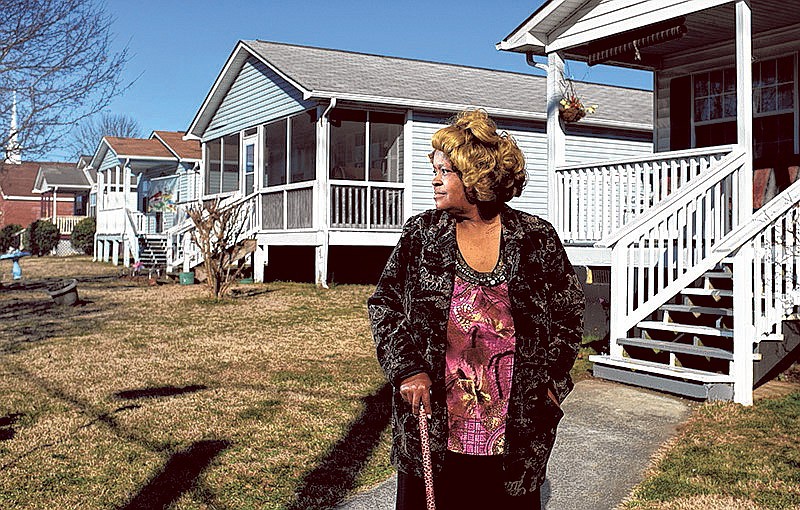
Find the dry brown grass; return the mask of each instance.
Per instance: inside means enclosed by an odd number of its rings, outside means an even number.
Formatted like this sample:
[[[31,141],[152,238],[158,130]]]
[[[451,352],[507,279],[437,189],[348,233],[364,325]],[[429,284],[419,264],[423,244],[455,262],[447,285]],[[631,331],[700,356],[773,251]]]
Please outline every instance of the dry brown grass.
[[[280,283],[238,287],[238,295],[216,304],[206,299],[203,286],[157,285],[117,278],[118,268],[84,259],[25,258],[22,263],[26,286],[10,285],[7,276],[0,290],[0,467],[0,508],[126,508],[171,502],[176,509],[326,507],[356,487],[372,484],[388,474],[385,408],[374,395],[384,381],[375,361],[365,306],[370,286],[340,286],[324,291],[304,284]],[[42,288],[45,279],[79,276],[80,307],[56,308]],[[332,488],[323,494],[310,489],[326,482]],[[363,450],[367,452],[357,459],[340,458]]]

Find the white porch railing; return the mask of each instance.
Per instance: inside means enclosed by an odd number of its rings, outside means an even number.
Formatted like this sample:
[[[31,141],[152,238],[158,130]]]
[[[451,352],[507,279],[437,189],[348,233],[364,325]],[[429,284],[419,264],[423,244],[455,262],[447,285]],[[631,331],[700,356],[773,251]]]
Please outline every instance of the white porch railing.
[[[739,225],[741,195],[753,191],[746,189],[743,169],[747,167],[745,153],[737,148],[722,160],[701,179],[696,179],[666,200],[655,206],[649,214],[628,225],[602,242],[612,248],[611,295],[621,299],[612,299],[610,339],[624,338],[627,332],[681,290],[717,264],[726,255],[714,250],[723,239]],[[611,340],[611,357],[622,358],[622,347]]]
[[[394,183],[371,183],[351,182],[341,183],[331,184],[330,205],[330,227],[345,229],[401,229],[403,222],[403,208],[404,188]]]
[[[67,216],[61,215],[55,217],[55,224],[58,228],[60,233],[63,235],[67,235],[71,234],[75,226],[81,221],[87,218],[87,216]]]
[[[588,164],[562,166],[555,169],[556,201],[561,205],[553,222],[565,242],[592,242],[600,240],[629,223],[640,214],[689,183],[692,179],[710,168],[733,150],[733,146],[719,146],[707,148],[652,154],[630,159],[599,162]]]
[[[199,247],[194,241],[193,234],[196,230],[194,222],[188,217],[183,223],[172,227],[165,232],[167,240],[167,271],[171,272],[180,265],[185,272],[203,262],[203,257]],[[231,207],[241,207],[240,226],[236,228],[239,234],[235,242],[251,237],[254,233],[260,229],[259,216],[259,192],[244,196],[237,195],[220,200],[220,207],[224,208]]]
[[[753,219],[731,235],[717,250],[725,254],[742,246],[753,254],[752,261],[752,288],[752,307],[754,319],[755,335],[762,337],[781,335],[781,322],[788,318],[797,318],[800,313],[800,248],[800,225],[800,181],[797,181],[753,215]]]
[[[97,219],[96,230],[97,234],[108,234],[106,235],[120,234],[124,232],[126,219],[126,209],[123,207],[117,207],[115,208],[108,208],[97,211]]]

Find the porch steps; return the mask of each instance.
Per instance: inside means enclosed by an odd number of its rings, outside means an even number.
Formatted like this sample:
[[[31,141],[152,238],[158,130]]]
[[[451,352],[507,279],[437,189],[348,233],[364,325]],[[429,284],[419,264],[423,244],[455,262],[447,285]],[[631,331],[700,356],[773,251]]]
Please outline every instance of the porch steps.
[[[595,376],[605,379],[699,399],[710,400],[732,400],[734,378],[730,375],[707,372],[699,370],[628,358],[620,359],[614,359],[607,355],[597,355],[589,357],[595,364],[593,370]]]
[[[729,297],[733,297],[733,291],[731,290],[710,288],[689,287],[680,291],[680,293],[685,295],[706,296],[714,298]]]
[[[714,400],[731,400],[734,377],[729,372],[734,357],[732,347],[733,329],[732,288],[732,273],[725,264],[704,273],[689,287],[683,289],[669,302],[663,305],[648,319],[640,322],[634,330],[638,336],[616,339],[616,344],[623,348],[621,358],[604,355],[589,358],[595,362],[594,371],[596,376],[629,384],[647,387],[695,398]]]
[[[665,331],[669,331],[677,333],[684,333],[696,335],[725,337],[728,338],[733,338],[733,330],[713,327],[679,323],[675,322],[649,321],[643,321],[639,323],[638,327],[645,330],[656,329]]]
[[[139,250],[140,260],[146,270],[165,268],[167,260],[167,240],[165,235],[151,234],[149,235],[143,235],[139,237]]]
[[[722,308],[691,305],[665,304],[661,306],[660,309],[667,312],[684,313],[698,314],[715,315],[733,316],[733,310],[729,308]]]
[[[728,360],[733,360],[733,353],[724,349],[699,345],[690,344],[667,341],[661,341],[642,338],[621,338],[616,341],[620,345],[646,348],[661,351],[688,354],[709,358],[714,358]]]

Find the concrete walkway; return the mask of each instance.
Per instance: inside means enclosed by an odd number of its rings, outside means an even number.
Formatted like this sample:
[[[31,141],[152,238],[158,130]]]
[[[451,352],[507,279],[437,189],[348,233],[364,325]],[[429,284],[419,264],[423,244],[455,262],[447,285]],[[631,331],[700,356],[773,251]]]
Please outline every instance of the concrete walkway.
[[[628,495],[633,487],[641,481],[655,451],[676,432],[676,427],[688,417],[689,405],[687,401],[657,393],[600,380],[592,379],[579,382],[563,406],[566,414],[559,427],[557,440],[548,468],[548,477],[542,489],[543,507],[547,510],[612,510]],[[338,510],[394,510],[396,478],[392,477],[369,492],[357,496],[340,506]]]

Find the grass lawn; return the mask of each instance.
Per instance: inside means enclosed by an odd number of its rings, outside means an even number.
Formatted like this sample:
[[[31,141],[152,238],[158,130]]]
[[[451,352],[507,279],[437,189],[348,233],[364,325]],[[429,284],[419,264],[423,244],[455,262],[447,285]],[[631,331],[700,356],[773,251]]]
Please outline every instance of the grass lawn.
[[[367,286],[340,286],[321,291],[310,285],[286,283],[239,286],[235,297],[217,304],[206,299],[204,286],[156,285],[118,278],[118,268],[81,258],[60,259],[28,257],[22,260],[25,287],[9,282],[10,263],[0,266],[4,276],[0,299],[0,508],[83,509],[161,508],[169,504],[176,509],[326,508],[357,487],[370,485],[388,476],[388,395],[375,357],[364,304],[372,289]],[[81,306],[62,308],[53,305],[41,282],[61,276],[78,276]]]
[[[772,381],[755,392],[756,400],[751,408],[728,403],[699,404],[681,431],[661,452],[648,478],[636,488],[632,497],[623,507],[629,509],[668,510],[723,510],[800,509],[800,447],[797,442],[800,431],[800,368],[796,365],[784,375],[784,381]]]
[[[208,300],[203,286],[157,285],[119,277],[119,268],[81,258],[27,258],[22,260],[24,284],[10,282],[10,263],[0,262],[0,470],[0,508],[51,509],[294,509],[331,507],[350,494],[385,479],[393,470],[388,464],[389,393],[375,359],[364,303],[373,287],[343,285],[324,290],[306,284],[278,283],[237,286],[234,297],[218,303]],[[730,404],[702,404],[625,507],[629,508],[676,509],[800,508],[800,451],[795,442],[800,426],[800,393],[786,393],[758,401],[752,409]],[[56,307],[45,291],[47,283],[66,276],[79,278],[80,306]],[[589,348],[585,348],[572,373],[577,379],[587,377]]]

